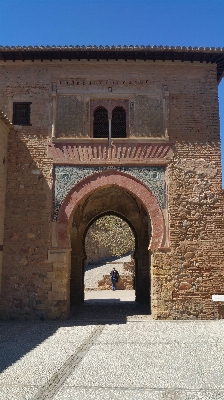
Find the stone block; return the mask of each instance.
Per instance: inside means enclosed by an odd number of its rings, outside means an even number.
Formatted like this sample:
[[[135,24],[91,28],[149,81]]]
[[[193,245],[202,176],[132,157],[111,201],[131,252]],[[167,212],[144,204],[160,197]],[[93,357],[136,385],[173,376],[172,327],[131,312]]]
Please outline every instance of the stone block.
[[[49,292],[48,293],[48,300],[51,301],[63,300],[67,300],[67,294],[68,296],[67,290],[63,290],[62,289],[58,290],[53,290]]]

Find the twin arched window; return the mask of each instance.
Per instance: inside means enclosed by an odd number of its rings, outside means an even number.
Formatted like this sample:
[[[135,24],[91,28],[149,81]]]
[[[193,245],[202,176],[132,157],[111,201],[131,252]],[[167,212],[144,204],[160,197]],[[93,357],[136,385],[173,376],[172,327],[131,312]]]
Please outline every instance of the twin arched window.
[[[96,138],[108,138],[109,134],[109,127],[108,112],[106,108],[102,107],[98,107],[94,112],[94,118],[93,133],[93,137]]]
[[[100,106],[94,111],[93,132],[93,138],[109,138],[109,125],[108,112],[105,107]],[[115,107],[112,112],[111,127],[111,138],[126,138],[126,112],[123,107]]]

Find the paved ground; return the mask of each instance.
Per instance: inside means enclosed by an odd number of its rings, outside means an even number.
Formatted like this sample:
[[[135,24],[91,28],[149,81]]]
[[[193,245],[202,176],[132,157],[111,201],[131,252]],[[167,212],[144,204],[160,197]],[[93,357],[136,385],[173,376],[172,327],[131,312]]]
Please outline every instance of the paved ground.
[[[87,301],[78,311],[73,313],[73,319],[64,322],[54,321],[20,322],[0,322],[0,400],[48,400],[118,399],[127,400],[149,399],[156,400],[208,400],[224,399],[224,320],[216,321],[155,321],[147,319],[144,309],[132,302],[88,305]],[[107,321],[112,316],[118,316],[112,322]],[[132,316],[133,320],[127,320]]]
[[[95,290],[91,291],[91,290],[85,292],[85,300],[88,304],[93,303],[99,302],[100,303],[109,303],[128,302],[134,302],[135,300],[135,290],[117,290],[114,292],[111,290]]]

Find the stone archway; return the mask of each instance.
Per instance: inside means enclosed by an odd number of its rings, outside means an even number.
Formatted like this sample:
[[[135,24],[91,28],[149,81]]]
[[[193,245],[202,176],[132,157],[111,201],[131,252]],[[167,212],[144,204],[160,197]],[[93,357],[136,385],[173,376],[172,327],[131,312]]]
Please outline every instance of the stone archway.
[[[132,243],[132,245],[128,248],[132,247],[131,252],[132,261],[134,262],[134,276],[130,277],[129,285],[132,284],[132,289],[134,289],[133,284],[134,286],[133,277],[136,276],[138,280],[138,256],[137,252],[138,246],[138,234],[130,221],[124,215],[120,213],[115,211],[110,211],[115,209],[114,204],[110,204],[110,210],[106,212],[101,213],[94,218],[88,225],[84,233],[84,243],[85,263],[86,265],[87,255],[88,249],[86,241],[87,235],[89,231],[97,221],[101,221],[105,218],[109,217],[115,218],[119,221],[122,221],[124,232],[125,230],[125,225]],[[112,230],[113,232],[113,238],[111,235],[108,228],[106,228],[109,237],[106,235],[104,239],[104,246],[107,242],[108,246],[105,252],[103,251],[106,257],[100,258],[101,266],[103,266],[104,272],[108,276],[112,268],[111,264],[106,266],[103,261],[104,259],[110,263],[111,260],[119,262],[119,255],[115,256],[110,251],[108,252],[108,247],[111,251],[110,243],[110,239],[112,243],[113,241],[112,248],[116,240],[116,230]],[[118,196],[120,197],[122,191],[111,188],[106,189],[107,193],[105,197],[105,190],[103,191],[104,199],[108,202],[112,195],[115,203]],[[118,286],[118,291],[120,288],[120,284],[122,287],[122,283],[123,277],[121,271],[118,266],[115,267],[119,270],[120,276]],[[122,197],[122,201],[127,201],[127,197],[124,193]],[[117,236],[123,235],[120,229],[118,233],[117,231]],[[111,282],[109,278],[109,288],[111,288]],[[89,201],[94,201],[92,195]],[[93,262],[91,264],[96,266],[98,264]],[[103,281],[103,274],[99,279]],[[104,209],[106,209],[106,204],[104,201]],[[75,266],[72,265],[71,267],[72,271]],[[105,233],[103,229],[100,234]],[[126,254],[121,255],[121,257],[125,255],[127,256],[127,252]],[[121,242],[122,244],[122,238],[120,238]],[[110,255],[108,258],[108,253],[110,253]],[[84,268],[85,272],[86,274],[86,268]],[[119,248],[118,252],[122,249]],[[87,287],[85,285],[84,289]],[[130,204],[130,201],[127,202]],[[134,207],[136,209],[135,212],[138,210]],[[148,250],[145,251],[148,253]],[[84,279],[85,282],[85,276]]]
[[[72,217],[79,202],[96,190],[110,185],[122,188],[135,197],[133,198],[138,198],[146,210],[152,222],[152,236],[148,247],[153,251],[161,247],[165,238],[165,227],[163,213],[156,198],[150,190],[142,183],[133,177],[129,176],[124,173],[118,172],[114,170],[105,170],[107,171],[92,175],[83,180],[71,189],[62,204],[58,214],[56,230],[58,245],[61,248],[70,248],[70,230],[72,221]]]
[[[135,178],[114,170],[107,170],[87,177],[80,182],[71,189],[60,207],[56,224],[56,232],[58,252],[69,254],[72,249],[71,258],[64,256],[64,271],[70,280],[64,283],[67,293],[66,297],[67,311],[68,315],[70,307],[70,286],[71,288],[71,304],[79,303],[83,301],[83,269],[85,254],[83,249],[84,233],[89,223],[98,215],[102,212],[114,211],[119,213],[130,221],[137,233],[139,243],[141,244],[136,252],[137,256],[138,280],[136,295],[136,300],[140,302],[150,302],[150,252],[154,252],[163,245],[165,234],[165,227],[163,213],[156,198],[146,186]],[[121,198],[117,198],[116,205],[111,209],[111,202],[109,207],[100,210],[93,207],[93,203],[89,201],[94,194],[98,200],[99,204],[104,204],[104,194],[110,190],[114,193],[118,190],[131,199],[131,203],[139,209],[137,218],[136,214],[131,212],[131,208]],[[83,219],[83,211],[85,211],[86,218]],[[76,223],[82,220],[81,226]],[[86,207],[87,204],[92,205],[90,208]],[[73,285],[74,281],[78,284]]]
[[[129,193],[123,189],[109,185],[109,186],[94,191],[90,196],[79,203],[74,214],[71,232],[71,245],[72,249],[71,260],[71,279],[70,283],[71,295],[71,306],[84,301],[84,263],[86,258],[85,249],[85,236],[89,227],[95,219],[104,214],[111,213],[118,215],[128,223],[135,235],[135,256],[134,254],[136,269],[136,299],[138,302],[150,304],[150,253],[148,248],[149,240],[151,233],[151,222],[144,207],[139,200],[135,198]]]

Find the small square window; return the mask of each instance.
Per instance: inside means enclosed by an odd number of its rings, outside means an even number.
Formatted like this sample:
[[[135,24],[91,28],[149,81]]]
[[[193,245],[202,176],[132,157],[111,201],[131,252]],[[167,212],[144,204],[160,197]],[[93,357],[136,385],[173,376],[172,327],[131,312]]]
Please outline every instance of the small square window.
[[[31,125],[30,122],[30,107],[31,103],[25,103],[20,102],[22,103],[13,103],[13,124],[16,125]]]

